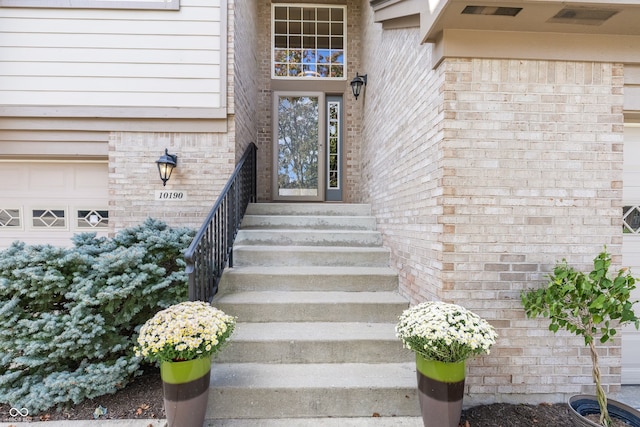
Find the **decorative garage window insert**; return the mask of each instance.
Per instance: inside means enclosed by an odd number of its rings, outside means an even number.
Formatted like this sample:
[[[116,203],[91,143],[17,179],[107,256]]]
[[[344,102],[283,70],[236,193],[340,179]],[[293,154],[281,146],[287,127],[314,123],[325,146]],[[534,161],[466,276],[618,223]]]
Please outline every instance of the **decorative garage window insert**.
[[[65,210],[61,209],[34,209],[32,212],[32,224],[34,228],[40,228],[59,229],[66,228],[66,219]]]
[[[20,209],[0,208],[0,228],[16,228],[21,227],[21,213]]]
[[[346,8],[342,6],[291,5],[273,5],[272,35],[273,39],[272,64],[272,77],[277,78],[314,78],[345,79],[344,71],[346,51]]]
[[[22,7],[45,8],[86,8],[109,9],[145,9],[168,10],[179,10],[180,6],[180,0],[0,0],[0,7]]]
[[[77,210],[77,228],[104,228],[108,227],[108,210]]]
[[[640,234],[640,206],[625,206],[623,209],[623,233],[627,233]]]

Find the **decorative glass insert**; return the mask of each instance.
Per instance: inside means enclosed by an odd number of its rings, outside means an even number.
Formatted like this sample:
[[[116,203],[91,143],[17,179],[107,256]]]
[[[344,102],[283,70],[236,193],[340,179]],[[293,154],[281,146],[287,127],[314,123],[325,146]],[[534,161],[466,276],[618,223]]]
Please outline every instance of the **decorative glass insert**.
[[[328,189],[340,189],[340,172],[339,168],[340,144],[340,103],[331,101],[328,104],[327,136],[328,140]]]
[[[10,228],[21,227],[21,216],[20,209],[16,209],[0,208],[0,228]]]
[[[108,210],[77,210],[77,228],[104,228],[108,227]]]
[[[640,234],[640,206],[625,206],[623,209],[623,233]]]
[[[34,228],[65,228],[66,226],[65,211],[62,209],[34,209],[32,212],[33,220],[33,224],[32,222]]]
[[[290,5],[273,5],[273,41],[272,73],[274,78],[329,78],[344,79],[345,56],[346,48],[346,8],[342,6]]]

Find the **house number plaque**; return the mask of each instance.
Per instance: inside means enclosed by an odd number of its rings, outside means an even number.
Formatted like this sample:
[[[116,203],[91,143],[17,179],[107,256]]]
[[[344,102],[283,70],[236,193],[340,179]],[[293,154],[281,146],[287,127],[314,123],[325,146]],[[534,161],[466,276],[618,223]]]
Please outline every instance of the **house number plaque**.
[[[155,190],[155,200],[170,201],[183,201],[187,200],[187,193],[184,191],[175,190],[171,191],[165,190]]]

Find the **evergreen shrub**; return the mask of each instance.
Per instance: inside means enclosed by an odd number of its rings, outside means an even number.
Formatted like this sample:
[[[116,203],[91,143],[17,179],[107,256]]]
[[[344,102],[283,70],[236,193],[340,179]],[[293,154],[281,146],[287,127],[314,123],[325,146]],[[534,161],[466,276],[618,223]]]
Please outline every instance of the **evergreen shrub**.
[[[187,281],[183,253],[195,234],[190,228],[173,229],[160,221],[148,218],[142,225],[123,230],[111,238],[97,238],[94,233],[77,234],[73,239],[73,248],[63,248],[46,245],[28,245],[16,241],[7,249],[0,252],[0,402],[19,408],[26,408],[33,414],[58,406],[76,403],[121,389],[139,373],[142,359],[134,355],[135,338],[141,326],[159,310],[187,299]]]

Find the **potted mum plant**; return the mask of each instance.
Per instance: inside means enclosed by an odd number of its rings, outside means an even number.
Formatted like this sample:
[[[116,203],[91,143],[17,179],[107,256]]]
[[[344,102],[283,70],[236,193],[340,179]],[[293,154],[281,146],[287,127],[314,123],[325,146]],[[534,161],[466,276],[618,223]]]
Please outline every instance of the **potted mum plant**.
[[[592,363],[592,375],[596,390],[596,396],[584,395],[572,396],[569,401],[570,411],[581,426],[603,426],[607,427],[619,425],[640,427],[640,412],[619,402],[608,400],[602,386],[598,359],[597,342],[606,343],[613,340],[617,333],[615,327],[630,323],[640,326],[640,322],[633,310],[631,292],[635,287],[635,280],[627,269],[620,269],[615,276],[609,274],[611,258],[606,249],[594,258],[593,270],[589,274],[577,271],[564,260],[556,265],[545,288],[523,292],[521,296],[523,306],[528,317],[544,316],[550,319],[549,329],[555,333],[561,328],[583,337],[585,345],[589,347]],[[621,421],[616,425],[616,419]]]
[[[163,387],[165,410],[169,427],[202,427],[204,420],[207,406],[210,375],[211,359],[229,339],[235,328],[236,319],[207,303],[198,301],[190,301],[176,304],[157,313],[142,326],[137,341],[136,354],[153,362],[159,362]]]
[[[403,312],[396,327],[396,336],[402,340],[404,347],[415,352],[419,399],[424,427],[457,427],[461,416],[465,376],[465,363],[467,359],[484,354],[488,354],[497,337],[495,330],[488,322],[476,314],[458,305],[441,302],[429,301],[411,307]]]

